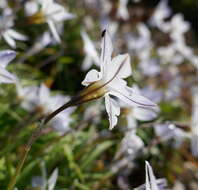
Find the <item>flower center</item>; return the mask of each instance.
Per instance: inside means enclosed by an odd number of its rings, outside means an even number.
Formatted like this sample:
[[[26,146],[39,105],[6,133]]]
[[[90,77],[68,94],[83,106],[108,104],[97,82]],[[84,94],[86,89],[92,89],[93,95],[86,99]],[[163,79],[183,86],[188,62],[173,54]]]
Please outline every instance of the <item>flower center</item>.
[[[38,11],[38,12],[29,17],[29,22],[35,24],[41,24],[46,22],[46,18],[42,11]]]
[[[100,81],[97,81],[93,83],[80,92],[80,96],[82,101],[85,102],[100,98],[101,97],[105,95],[108,91],[108,89],[106,83],[102,80],[98,80]]]

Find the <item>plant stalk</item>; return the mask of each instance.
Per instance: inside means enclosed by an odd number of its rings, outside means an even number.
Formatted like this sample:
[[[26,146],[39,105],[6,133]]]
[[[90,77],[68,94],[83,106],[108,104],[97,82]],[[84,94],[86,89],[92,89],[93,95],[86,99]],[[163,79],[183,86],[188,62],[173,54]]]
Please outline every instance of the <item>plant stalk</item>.
[[[75,105],[72,98],[72,100],[62,106],[50,114],[40,122],[30,138],[27,143],[24,149],[24,154],[23,152],[22,158],[19,162],[15,173],[10,182],[7,188],[7,190],[13,190],[17,181],[17,179],[21,172],[21,170],[27,158],[29,152],[34,142],[40,135],[44,126],[59,113],[64,110],[71,106]]]
[[[47,116],[39,123],[37,127],[28,141],[28,142],[24,151],[24,154],[22,155],[22,159],[20,160],[16,170],[15,174],[11,180],[7,188],[7,190],[13,190],[15,185],[17,181],[17,179],[20,174],[22,168],[27,158],[29,152],[34,142],[40,135],[44,126],[52,119],[58,114],[64,110],[72,106],[74,106],[93,100],[99,98],[104,95],[103,87],[106,85],[104,84],[96,83],[94,86],[94,84],[87,87],[78,94],[75,96],[68,102]]]

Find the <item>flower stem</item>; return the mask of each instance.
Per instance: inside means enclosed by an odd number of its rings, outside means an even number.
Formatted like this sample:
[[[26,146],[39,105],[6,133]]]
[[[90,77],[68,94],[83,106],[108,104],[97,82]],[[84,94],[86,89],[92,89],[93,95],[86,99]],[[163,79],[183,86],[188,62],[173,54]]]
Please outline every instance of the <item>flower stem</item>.
[[[7,188],[7,190],[13,190],[17,181],[17,179],[21,172],[21,170],[27,158],[29,152],[32,146],[32,145],[40,135],[44,126],[53,118],[59,113],[64,110],[71,106],[75,105],[72,98],[72,100],[62,106],[50,114],[40,122],[30,138],[27,143],[24,149],[24,154],[23,152],[22,158],[19,162],[15,173],[10,182]]]
[[[104,93],[97,95],[97,91],[101,89],[101,87],[96,85],[97,86],[91,85],[90,86],[83,90],[78,94],[75,96],[68,102],[47,116],[39,123],[37,127],[28,141],[25,148],[24,153],[22,156],[22,159],[20,160],[16,170],[15,174],[11,180],[7,188],[7,190],[13,190],[15,185],[17,181],[17,179],[20,174],[22,168],[27,158],[29,152],[32,146],[32,145],[40,135],[44,126],[52,119],[58,114],[64,110],[72,106],[75,106],[101,97]],[[95,95],[96,93],[96,97]]]
[[[17,181],[17,177],[18,177],[24,164],[27,157],[28,153],[30,149],[29,148],[25,148],[24,153],[22,159],[19,163],[16,170],[15,174],[11,180],[11,181],[8,186],[7,189],[8,190],[13,190],[14,187]]]

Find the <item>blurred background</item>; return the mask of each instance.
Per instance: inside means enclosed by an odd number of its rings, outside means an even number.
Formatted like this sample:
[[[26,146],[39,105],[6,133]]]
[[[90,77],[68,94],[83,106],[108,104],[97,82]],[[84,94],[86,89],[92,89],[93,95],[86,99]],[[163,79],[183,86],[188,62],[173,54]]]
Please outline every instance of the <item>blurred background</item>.
[[[29,0],[0,0],[0,47],[1,51],[9,49],[17,52],[16,58],[11,61],[6,69],[18,78],[13,84],[0,84],[0,189],[5,189],[16,170],[17,163],[21,160],[24,147],[35,128],[39,118],[50,113],[66,102],[84,88],[81,83],[88,71],[92,68],[99,70],[99,59],[101,48],[101,32],[107,27],[112,40],[114,49],[113,56],[125,53],[130,53],[133,75],[127,78],[128,86],[133,87],[141,94],[158,104],[159,108],[157,112],[148,111],[141,115],[139,110],[120,103],[121,111],[117,125],[113,130],[109,130],[109,123],[103,99],[97,100],[67,109],[51,121],[33,145],[20,175],[17,180],[16,187],[20,190],[46,189],[51,190],[121,190],[144,189],[145,177],[145,160],[149,161],[157,179],[162,178],[166,181],[159,185],[159,189],[190,190],[198,190],[198,79],[197,75],[198,67],[198,4],[197,0],[103,0],[54,0],[58,10],[68,13],[67,16],[62,17],[53,12],[55,18],[49,17],[52,11],[43,16],[42,12],[46,4],[45,10],[53,10],[53,6],[47,5],[47,0]],[[55,23],[56,33],[49,24],[51,20]],[[49,184],[53,183],[49,179],[56,181],[56,185],[50,189]]]

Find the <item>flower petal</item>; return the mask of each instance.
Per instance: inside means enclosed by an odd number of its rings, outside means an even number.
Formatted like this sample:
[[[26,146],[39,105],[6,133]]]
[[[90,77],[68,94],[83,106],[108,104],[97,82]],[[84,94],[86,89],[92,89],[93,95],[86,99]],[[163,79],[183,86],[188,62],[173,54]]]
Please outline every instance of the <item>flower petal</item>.
[[[148,161],[144,162],[146,163],[145,167],[146,173],[146,190],[159,190],[158,185],[157,187],[157,182],[153,172],[152,168],[149,163]]]
[[[110,80],[115,77],[121,78],[125,78],[129,77],[132,73],[132,71],[130,63],[130,58],[129,54],[122,54],[124,55],[119,55],[113,58],[112,62],[110,63],[112,64],[108,64],[106,70],[107,68],[106,77],[105,75],[106,79],[104,80]]]
[[[83,61],[82,66],[82,70],[84,71],[90,68],[93,62],[92,58],[88,55],[86,55]]]
[[[157,105],[148,99],[140,95],[133,93],[130,94],[127,90],[123,88],[117,89],[116,90],[115,88],[111,90],[110,93],[111,94],[119,98],[126,103],[131,106],[148,107],[156,107]]]
[[[10,30],[7,30],[7,34],[14,39],[18,40],[23,41],[27,40],[27,37],[26,36],[19,33],[12,29],[8,29]]]
[[[113,51],[113,47],[111,39],[108,31],[106,30],[104,30],[102,34],[102,38],[103,36],[102,40],[101,49],[102,47],[101,54],[101,70],[103,74],[107,69],[107,64],[111,62],[111,56]]]
[[[14,39],[6,32],[3,34],[3,38],[5,39],[5,41],[11,46],[9,47],[16,48],[16,43]]]
[[[17,80],[16,76],[15,76],[6,70],[2,67],[0,67],[0,83],[13,83],[17,81]]]
[[[59,43],[61,42],[60,38],[58,33],[54,22],[50,20],[47,21],[47,22],[51,31],[52,34],[55,40]]]
[[[58,176],[58,169],[56,168],[53,172],[48,181],[48,190],[53,190],[55,186]]]
[[[133,112],[132,112],[128,114],[127,115],[127,127],[132,130],[135,131],[137,127],[137,122],[135,118],[134,117]]]
[[[143,121],[148,121],[152,120],[157,117],[158,113],[158,110],[151,109],[151,108],[135,107],[133,111],[133,116],[137,119]]]
[[[92,83],[96,81],[100,80],[101,76],[101,75],[97,70],[93,69],[89,71],[85,77],[86,78],[82,81],[82,85],[87,86]]]
[[[3,50],[5,51],[0,51],[0,60],[1,64],[0,62],[1,65],[0,66],[4,68],[8,65],[9,62],[15,58],[16,54],[16,52],[11,50]]]
[[[21,83],[18,83],[16,84],[18,97],[22,102],[21,101],[21,105],[25,110],[29,111],[33,111],[39,102],[38,99],[38,87],[36,86],[31,86],[23,87],[19,84]]]
[[[39,97],[39,102],[40,100],[39,104],[43,106],[44,108],[48,106],[47,105],[50,101],[50,93],[49,89],[46,85],[42,84],[41,85],[39,89],[38,95]]]
[[[117,103],[116,101],[109,97],[111,96],[107,95],[105,97],[105,105],[107,113],[108,113],[110,125],[110,130],[114,128],[114,127],[117,123],[117,119],[118,121],[117,116],[121,115],[120,114],[120,108]]]

